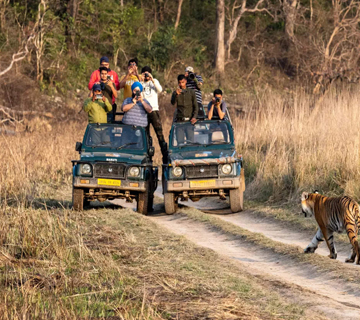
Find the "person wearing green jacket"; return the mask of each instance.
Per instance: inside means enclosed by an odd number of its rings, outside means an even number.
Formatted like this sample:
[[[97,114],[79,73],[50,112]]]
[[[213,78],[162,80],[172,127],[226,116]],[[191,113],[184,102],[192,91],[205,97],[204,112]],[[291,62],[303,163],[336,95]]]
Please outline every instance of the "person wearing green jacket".
[[[88,119],[89,123],[107,123],[107,113],[112,111],[112,105],[108,100],[102,93],[100,84],[93,84],[93,93],[92,97],[88,98],[85,100],[83,108],[86,113],[88,113]]]

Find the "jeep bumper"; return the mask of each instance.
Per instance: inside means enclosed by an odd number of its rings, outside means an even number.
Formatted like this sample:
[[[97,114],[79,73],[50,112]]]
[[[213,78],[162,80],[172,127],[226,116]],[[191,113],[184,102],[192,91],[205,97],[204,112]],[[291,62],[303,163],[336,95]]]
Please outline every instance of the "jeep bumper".
[[[240,187],[240,177],[231,177],[227,178],[210,178],[206,179],[180,180],[170,180],[165,182],[165,189],[168,192],[177,192],[193,190],[199,190],[197,191],[213,189],[211,190],[222,189],[235,189]]]
[[[121,181],[120,186],[112,185],[103,185],[98,183],[98,178],[81,177],[77,176],[75,178],[74,176],[73,186],[77,188],[98,189],[100,188],[103,189],[119,190],[130,191],[145,192],[146,190],[146,182],[144,181],[130,180],[118,180],[116,181]]]

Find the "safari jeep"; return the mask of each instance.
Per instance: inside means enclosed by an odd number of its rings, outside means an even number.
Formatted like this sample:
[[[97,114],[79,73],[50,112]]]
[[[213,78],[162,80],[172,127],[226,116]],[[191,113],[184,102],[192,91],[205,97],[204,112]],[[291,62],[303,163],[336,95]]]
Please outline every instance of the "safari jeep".
[[[163,165],[163,187],[165,206],[165,210],[167,214],[172,214],[176,211],[178,200],[185,201],[189,199],[196,201],[202,197],[217,196],[225,200],[228,195],[230,199],[230,207],[232,212],[238,212],[243,210],[243,193],[245,189],[244,170],[242,166],[242,157],[237,155],[235,150],[233,130],[229,121],[223,120],[205,120],[196,122],[194,126],[189,122],[179,122],[172,125],[169,138],[169,165]]]
[[[76,142],[76,149],[80,154],[80,160],[73,160],[73,206],[74,210],[81,210],[93,200],[103,201],[121,198],[131,202],[136,199],[138,212],[145,214],[152,210],[153,202],[153,194],[157,187],[158,175],[158,169],[152,165],[152,157],[154,154],[154,148],[149,145],[144,128],[140,127],[122,124],[88,124],[82,143]]]

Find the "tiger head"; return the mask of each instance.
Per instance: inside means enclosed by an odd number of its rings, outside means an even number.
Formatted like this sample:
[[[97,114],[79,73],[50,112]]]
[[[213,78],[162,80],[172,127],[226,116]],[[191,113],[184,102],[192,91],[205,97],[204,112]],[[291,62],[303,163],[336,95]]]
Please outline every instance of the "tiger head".
[[[312,217],[314,213],[314,209],[315,199],[318,195],[318,191],[314,191],[314,193],[303,192],[301,196],[301,198],[302,214],[303,212],[306,218],[307,216]]]

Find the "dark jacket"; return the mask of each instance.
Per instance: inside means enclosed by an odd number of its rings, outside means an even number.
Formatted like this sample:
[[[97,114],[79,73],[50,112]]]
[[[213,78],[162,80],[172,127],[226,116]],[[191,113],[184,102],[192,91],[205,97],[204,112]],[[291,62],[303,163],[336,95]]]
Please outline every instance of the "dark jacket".
[[[187,88],[188,89],[183,89],[181,94],[177,95],[176,91],[174,91],[171,98],[171,102],[173,105],[177,104],[177,109],[176,118],[178,119],[187,118],[191,119],[192,118],[197,118],[198,112],[198,104],[196,99],[196,95],[194,90]]]

